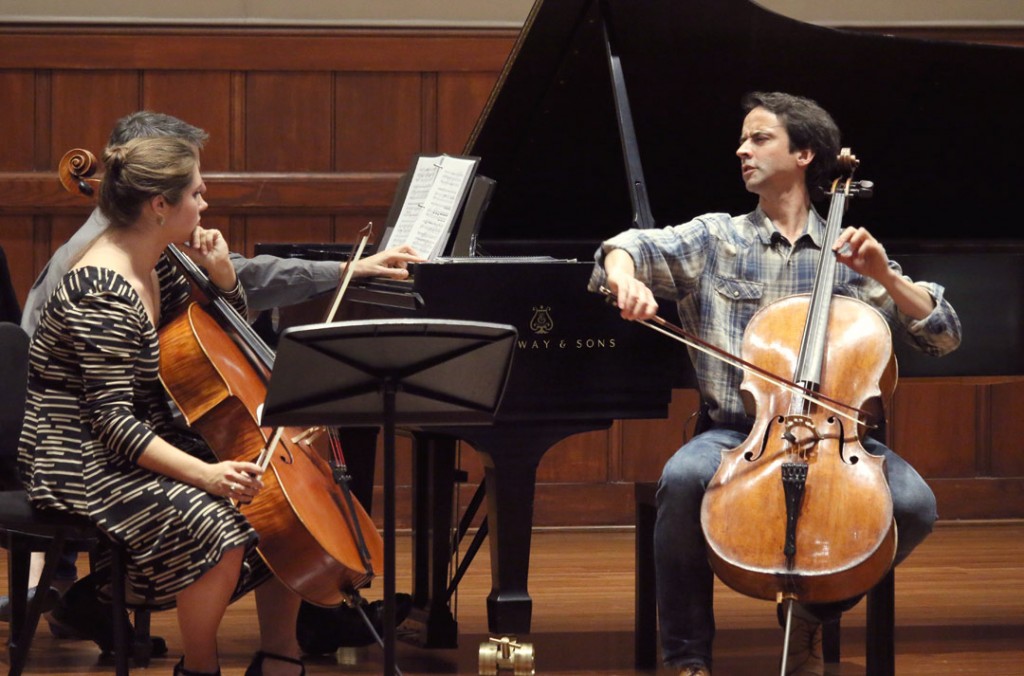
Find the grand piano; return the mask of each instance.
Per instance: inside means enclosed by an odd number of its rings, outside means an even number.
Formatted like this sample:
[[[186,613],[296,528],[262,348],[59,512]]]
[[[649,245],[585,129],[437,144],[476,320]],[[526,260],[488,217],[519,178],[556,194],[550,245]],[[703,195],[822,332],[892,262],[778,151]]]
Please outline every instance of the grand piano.
[[[606,427],[614,419],[664,417],[672,388],[685,383],[686,356],[675,344],[622,321],[585,288],[596,243],[624,228],[674,224],[708,211],[743,213],[755,203],[743,190],[735,151],[742,115],[738,102],[747,90],[780,90],[812,97],[833,113],[862,165],[858,175],[876,183],[875,198],[856,204],[854,222],[868,225],[912,276],[944,283],[965,324],[965,343],[956,358],[927,363],[900,351],[903,375],[972,375],[1024,373],[1021,306],[1006,308],[1024,295],[1024,248],[1014,220],[1020,164],[1017,86],[1024,81],[1024,49],[906,39],[817,27],[779,16],[747,0],[538,0],[464,151],[481,159],[478,172],[497,182],[480,226],[476,261],[419,264],[407,289],[363,287],[351,299],[389,315],[482,320],[516,325],[521,341],[499,417],[491,427],[451,427],[419,437],[422,452],[417,454],[417,562],[414,621],[421,624],[419,643],[454,646],[456,624],[447,611],[446,567],[451,545],[447,528],[454,440],[466,439],[483,457],[493,584],[487,607],[490,632],[500,635],[529,634],[532,606],[527,584],[536,467],[548,447],[571,434]],[[322,255],[317,247],[264,248],[282,255]]]

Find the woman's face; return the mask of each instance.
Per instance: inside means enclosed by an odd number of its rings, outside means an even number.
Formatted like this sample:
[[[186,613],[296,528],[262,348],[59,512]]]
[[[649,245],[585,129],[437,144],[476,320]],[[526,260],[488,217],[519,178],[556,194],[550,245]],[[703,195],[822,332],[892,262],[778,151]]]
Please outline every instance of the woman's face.
[[[165,222],[165,226],[175,236],[172,241],[185,241],[199,224],[201,219],[201,214],[208,206],[204,198],[206,189],[197,164],[190,185],[183,193],[178,203],[170,206]]]

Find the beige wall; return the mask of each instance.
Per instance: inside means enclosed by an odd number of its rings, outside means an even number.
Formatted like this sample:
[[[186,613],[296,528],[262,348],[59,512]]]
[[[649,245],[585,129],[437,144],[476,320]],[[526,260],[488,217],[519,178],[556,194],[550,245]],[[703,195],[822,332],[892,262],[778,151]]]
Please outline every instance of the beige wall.
[[[360,26],[489,26],[512,27],[520,25],[532,4],[532,0],[218,0],[214,3],[207,0],[91,0],[79,2],[64,0],[0,0],[0,21],[97,23],[120,22],[195,23],[245,25],[337,25]],[[804,21],[834,25],[1024,25],[1024,2],[1017,0],[846,0],[762,0],[761,5]]]

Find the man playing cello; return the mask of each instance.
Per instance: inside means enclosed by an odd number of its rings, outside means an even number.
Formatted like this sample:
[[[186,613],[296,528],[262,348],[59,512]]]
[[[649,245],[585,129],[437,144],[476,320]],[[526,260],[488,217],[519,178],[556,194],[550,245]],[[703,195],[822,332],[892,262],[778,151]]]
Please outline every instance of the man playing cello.
[[[752,93],[743,100],[744,118],[737,152],[745,188],[759,197],[755,211],[737,216],[711,212],[684,224],[656,230],[629,230],[601,244],[589,289],[605,286],[615,295],[623,319],[650,320],[658,311],[657,297],[675,301],[683,329],[731,354],[739,355],[746,325],[756,311],[783,297],[810,291],[822,246],[823,220],[811,205],[811,188],[830,178],[840,147],[840,132],[829,114],[811,100],[783,93]],[[721,461],[721,452],[742,444],[753,423],[740,397],[741,370],[703,354],[690,352],[711,426],[680,448],[666,464],[658,486],[655,559],[663,660],[686,676],[710,675],[714,632],[713,580],[700,519],[703,496]],[[828,252],[839,259],[834,293],[857,298],[881,312],[894,334],[925,353],[941,356],[955,349],[960,343],[960,323],[939,284],[910,281],[867,229],[846,227]],[[866,451],[884,457],[899,537],[895,565],[904,559],[930,532],[937,516],[935,497],[920,475],[903,459],[875,439],[864,438]],[[856,600],[836,604],[797,606],[787,665],[789,674],[823,674],[820,623],[855,605]]]

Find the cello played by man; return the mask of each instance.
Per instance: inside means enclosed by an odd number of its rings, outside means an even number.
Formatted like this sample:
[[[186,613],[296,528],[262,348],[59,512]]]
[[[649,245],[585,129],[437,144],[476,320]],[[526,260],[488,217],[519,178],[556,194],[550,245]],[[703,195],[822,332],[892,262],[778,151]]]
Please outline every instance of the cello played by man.
[[[740,355],[745,327],[757,310],[783,297],[811,291],[819,255],[835,255],[839,261],[834,292],[864,301],[882,314],[895,335],[925,353],[941,357],[960,344],[960,322],[939,284],[910,281],[867,229],[847,227],[828,251],[823,251],[824,221],[811,205],[811,189],[830,179],[840,147],[840,131],[830,115],[814,101],[787,93],[749,93],[741,104],[745,113],[737,151],[744,187],[759,198],[755,211],[740,216],[712,212],[671,228],[626,231],[601,244],[589,289],[605,286],[614,294],[623,319],[646,320],[658,314],[657,297],[676,302],[682,329],[734,355]],[[720,463],[722,451],[741,445],[754,423],[740,398],[741,370],[709,356],[691,351],[700,390],[711,426],[684,445],[667,462],[658,486],[655,537],[655,562],[663,660],[686,676],[708,676],[712,670],[713,614],[713,574],[708,562],[700,519],[702,498]],[[930,532],[937,516],[935,497],[923,479],[903,458],[869,436],[862,441],[866,451],[884,457],[899,536],[895,564],[901,562]],[[786,668],[789,674],[823,674],[820,623],[851,607],[858,599],[836,604],[796,606]]]

